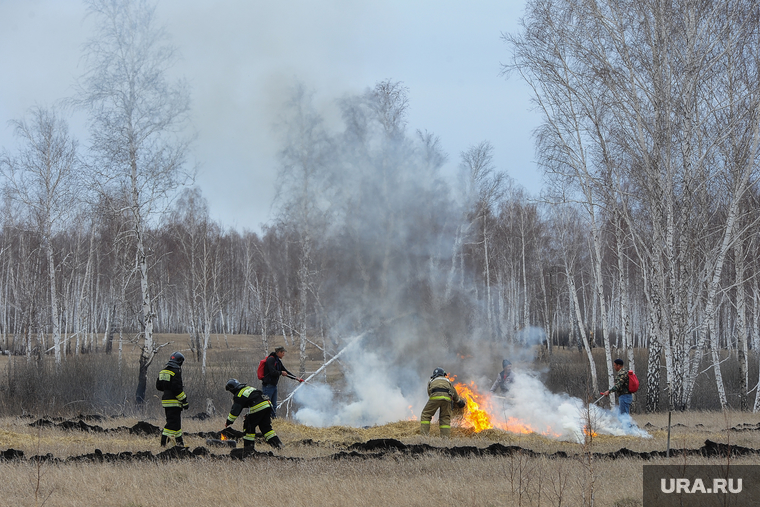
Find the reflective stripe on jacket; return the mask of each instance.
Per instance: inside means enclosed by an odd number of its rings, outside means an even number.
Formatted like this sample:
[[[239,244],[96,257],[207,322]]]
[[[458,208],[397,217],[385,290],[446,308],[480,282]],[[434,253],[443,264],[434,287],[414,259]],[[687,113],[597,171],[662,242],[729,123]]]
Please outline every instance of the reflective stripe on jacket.
[[[448,378],[441,376],[429,380],[427,388],[428,395],[430,400],[444,400],[458,402],[459,400],[459,395]]]
[[[183,389],[181,369],[167,366],[159,372],[158,380],[169,384],[164,390],[162,397],[162,407],[182,407],[186,401],[187,397]]]
[[[243,408],[249,408],[249,414],[272,408],[271,401],[259,390],[251,386],[243,385],[234,396],[233,405],[227,419],[230,423],[234,423],[240,414]]]

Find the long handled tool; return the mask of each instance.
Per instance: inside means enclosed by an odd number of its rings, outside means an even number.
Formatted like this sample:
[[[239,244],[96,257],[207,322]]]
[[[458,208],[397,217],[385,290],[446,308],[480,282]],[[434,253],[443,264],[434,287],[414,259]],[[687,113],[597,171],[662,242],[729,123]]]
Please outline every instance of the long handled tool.
[[[602,400],[605,396],[606,395],[602,394],[603,395],[592,403],[595,404]]]

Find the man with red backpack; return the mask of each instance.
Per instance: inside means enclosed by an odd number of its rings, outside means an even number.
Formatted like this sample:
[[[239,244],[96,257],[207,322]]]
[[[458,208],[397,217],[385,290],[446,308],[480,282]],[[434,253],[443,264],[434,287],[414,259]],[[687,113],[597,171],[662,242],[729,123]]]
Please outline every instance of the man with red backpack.
[[[271,400],[272,406],[271,417],[276,419],[277,395],[277,384],[281,376],[286,376],[300,382],[305,381],[289,372],[284,366],[281,360],[287,350],[283,347],[279,346],[266,358],[263,370],[263,376],[261,377],[263,394],[267,396]]]
[[[623,369],[624,361],[619,358],[614,360],[613,367],[615,371],[615,381],[612,387],[607,391],[600,393],[604,396],[608,396],[612,392],[617,393],[619,402],[619,417],[625,426],[630,426],[630,407],[632,400],[632,395],[629,386],[630,382],[628,370]]]

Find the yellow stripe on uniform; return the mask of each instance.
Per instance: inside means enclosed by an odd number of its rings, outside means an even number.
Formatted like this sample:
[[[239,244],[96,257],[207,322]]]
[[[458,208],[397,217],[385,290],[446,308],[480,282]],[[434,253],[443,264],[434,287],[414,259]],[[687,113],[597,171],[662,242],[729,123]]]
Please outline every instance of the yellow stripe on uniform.
[[[271,407],[272,406],[270,401],[267,400],[254,406],[250,408],[249,409],[249,413],[253,413],[264,410]]]

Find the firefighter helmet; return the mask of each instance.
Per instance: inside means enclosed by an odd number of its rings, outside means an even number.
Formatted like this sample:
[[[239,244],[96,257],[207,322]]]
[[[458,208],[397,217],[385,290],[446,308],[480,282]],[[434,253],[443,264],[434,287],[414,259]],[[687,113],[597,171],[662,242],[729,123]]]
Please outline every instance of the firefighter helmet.
[[[228,391],[233,392],[237,391],[240,387],[241,386],[240,382],[236,379],[233,378],[228,380],[224,388]]]
[[[447,376],[447,374],[443,368],[437,367],[439,368],[435,368],[431,377],[431,379],[438,378],[436,377],[443,376]]]
[[[176,362],[177,364],[181,366],[185,359],[184,355],[180,352],[178,351],[174,351],[176,352],[173,352],[170,358],[170,361]]]

